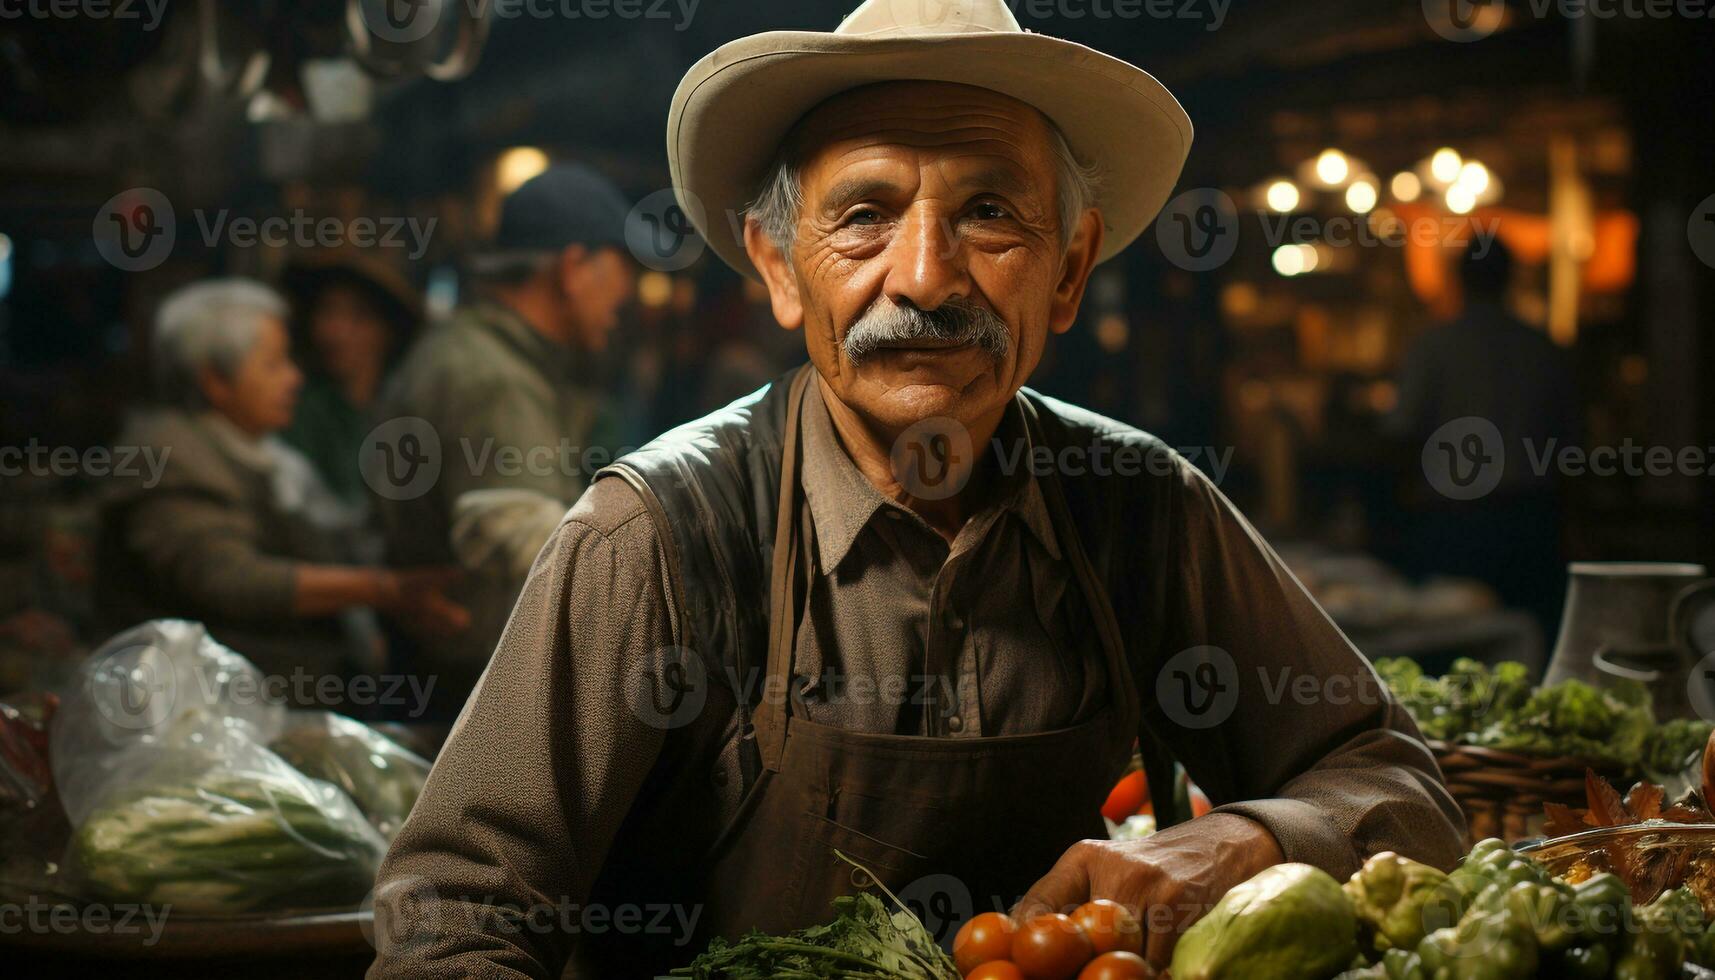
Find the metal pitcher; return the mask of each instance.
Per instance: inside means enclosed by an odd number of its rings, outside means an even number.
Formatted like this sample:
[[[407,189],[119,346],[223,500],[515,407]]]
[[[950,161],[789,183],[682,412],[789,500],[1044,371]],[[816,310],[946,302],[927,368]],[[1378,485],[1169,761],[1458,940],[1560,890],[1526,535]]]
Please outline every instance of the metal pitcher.
[[[1569,565],[1570,578],[1561,629],[1543,682],[1547,685],[1574,677],[1600,687],[1619,677],[1640,681],[1650,688],[1659,719],[1692,716],[1692,696],[1688,689],[1695,664],[1712,650],[1701,649],[1708,641],[1709,621],[1715,612],[1715,584],[1703,565],[1690,563],[1580,562]]]

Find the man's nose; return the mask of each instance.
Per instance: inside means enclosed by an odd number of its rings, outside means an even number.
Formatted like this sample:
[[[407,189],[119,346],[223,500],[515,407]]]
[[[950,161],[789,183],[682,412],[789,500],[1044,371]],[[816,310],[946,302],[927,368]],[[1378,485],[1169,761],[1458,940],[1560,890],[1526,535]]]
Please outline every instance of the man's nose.
[[[896,236],[889,249],[894,255],[885,286],[886,295],[896,303],[908,302],[920,309],[934,310],[950,297],[970,295],[970,281],[956,232],[945,216],[931,209],[915,208],[908,211]]]

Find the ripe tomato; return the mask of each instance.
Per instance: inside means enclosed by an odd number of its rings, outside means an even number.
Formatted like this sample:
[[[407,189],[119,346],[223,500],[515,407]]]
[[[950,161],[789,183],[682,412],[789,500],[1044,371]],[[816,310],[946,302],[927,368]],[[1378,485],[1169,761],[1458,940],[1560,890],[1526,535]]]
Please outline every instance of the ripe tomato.
[[[1012,940],[1016,927],[1010,917],[1000,912],[988,912],[976,916],[964,924],[957,933],[953,945],[954,961],[962,974],[968,974],[980,965],[993,961],[1009,959]]]
[[[1116,823],[1123,822],[1126,817],[1136,814],[1142,806],[1150,801],[1149,792],[1146,776],[1142,770],[1136,770],[1122,777],[1114,787],[1101,809],[1103,816]]]
[[[1068,916],[1056,913],[1035,917],[1020,927],[1012,939],[1011,959],[1029,980],[1072,980],[1080,969],[1095,953],[1090,941]]]
[[[1142,957],[1130,952],[1120,951],[1106,953],[1091,961],[1078,975],[1078,980],[1155,980],[1156,975],[1154,971]]]
[[[1124,906],[1110,900],[1098,899],[1080,907],[1071,915],[1072,921],[1087,935],[1097,955],[1119,950],[1139,954],[1143,951],[1144,939],[1141,923]]]
[[[1200,817],[1212,811],[1212,804],[1206,795],[1193,786],[1189,794],[1193,817]]]
[[[976,968],[965,974],[965,980],[1025,980],[1025,976],[1016,965],[1005,960],[998,960],[976,966]]]

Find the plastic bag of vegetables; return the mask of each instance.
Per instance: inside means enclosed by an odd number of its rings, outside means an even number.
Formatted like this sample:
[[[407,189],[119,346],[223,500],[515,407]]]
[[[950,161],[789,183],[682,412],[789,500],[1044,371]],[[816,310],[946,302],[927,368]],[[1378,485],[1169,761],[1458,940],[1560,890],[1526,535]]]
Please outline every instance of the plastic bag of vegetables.
[[[343,791],[334,785],[306,777],[240,729],[207,727],[188,717],[153,744],[134,746],[121,761],[137,767],[137,777],[95,802],[75,831],[66,860],[88,899],[165,904],[182,913],[219,913],[355,906],[370,889],[386,844]]]
[[[263,745],[278,735],[285,724],[285,707],[270,697],[262,673],[241,655],[215,641],[200,623],[182,620],[154,620],[116,635],[91,654],[80,668],[74,688],[64,692],[50,730],[50,757],[55,786],[73,826],[81,825],[99,801],[111,796],[138,777],[136,752],[158,746],[170,731],[182,739],[199,731],[216,738],[227,729],[242,731]]]
[[[269,746],[286,761],[308,776],[332,783],[346,792],[385,839],[392,840],[420,794],[431,763],[361,722],[330,712],[293,712],[288,718],[286,731]]]

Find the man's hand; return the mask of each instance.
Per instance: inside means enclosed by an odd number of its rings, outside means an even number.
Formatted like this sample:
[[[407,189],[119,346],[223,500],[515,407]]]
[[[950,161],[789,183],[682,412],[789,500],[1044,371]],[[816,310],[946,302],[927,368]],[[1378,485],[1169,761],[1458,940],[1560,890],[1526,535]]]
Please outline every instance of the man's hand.
[[[377,605],[407,631],[418,638],[454,635],[468,628],[472,619],[468,610],[447,596],[445,590],[456,584],[463,576],[462,570],[452,566],[424,566],[383,571],[382,601]]]
[[[1230,888],[1285,859],[1275,838],[1258,823],[1236,814],[1211,814],[1134,841],[1084,840],[1072,846],[1047,875],[1037,882],[1014,910],[1018,922],[1045,912],[1068,912],[1086,901],[1108,898],[1125,906],[1139,917],[1146,934],[1145,958],[1158,967],[1166,967],[1180,933],[1209,910]]]

